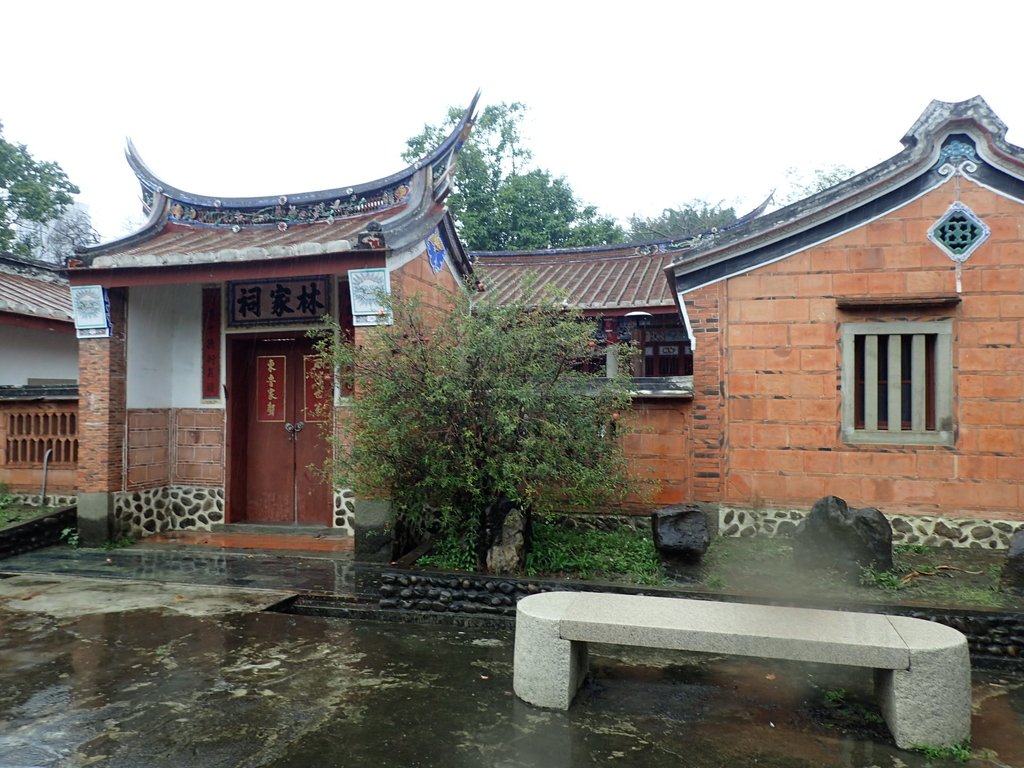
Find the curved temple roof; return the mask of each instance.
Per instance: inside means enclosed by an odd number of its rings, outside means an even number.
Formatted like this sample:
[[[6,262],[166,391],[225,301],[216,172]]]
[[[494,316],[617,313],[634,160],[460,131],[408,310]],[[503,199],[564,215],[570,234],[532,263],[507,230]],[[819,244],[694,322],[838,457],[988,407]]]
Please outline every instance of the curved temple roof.
[[[428,233],[444,216],[443,200],[450,190],[453,160],[471,131],[479,98],[478,91],[449,136],[432,153],[401,171],[370,182],[319,191],[256,197],[221,198],[184,191],[161,180],[146,166],[132,142],[128,140],[125,157],[139,180],[149,219],[139,231],[115,241],[83,249],[73,267],[115,268],[120,267],[151,267],[207,263],[215,261],[244,261],[330,253],[360,248],[398,248]]]
[[[567,303],[585,310],[610,314],[624,313],[636,309],[674,308],[674,295],[663,273],[679,255],[722,233],[744,225],[763,214],[772,199],[770,195],[762,204],[725,227],[695,232],[678,238],[619,245],[553,249],[537,251],[471,252],[475,265],[481,267],[481,278],[487,289],[495,292],[499,302],[509,302],[518,297],[527,302],[540,301],[548,289],[553,288],[563,294]]]
[[[69,286],[66,279],[61,276],[58,270],[10,256],[0,255],[0,314],[7,313],[70,323],[72,319],[72,309]]]

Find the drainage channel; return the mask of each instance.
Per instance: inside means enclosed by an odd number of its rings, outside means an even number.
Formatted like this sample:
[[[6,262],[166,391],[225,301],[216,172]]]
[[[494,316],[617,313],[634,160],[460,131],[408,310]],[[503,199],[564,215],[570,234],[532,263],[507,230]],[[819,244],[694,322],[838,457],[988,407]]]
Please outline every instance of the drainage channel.
[[[402,624],[429,624],[448,627],[490,629],[508,629],[514,627],[514,616],[505,616],[459,613],[444,613],[435,611],[395,610],[380,607],[375,599],[365,597],[306,593],[290,597],[266,608],[265,612],[302,616]]]

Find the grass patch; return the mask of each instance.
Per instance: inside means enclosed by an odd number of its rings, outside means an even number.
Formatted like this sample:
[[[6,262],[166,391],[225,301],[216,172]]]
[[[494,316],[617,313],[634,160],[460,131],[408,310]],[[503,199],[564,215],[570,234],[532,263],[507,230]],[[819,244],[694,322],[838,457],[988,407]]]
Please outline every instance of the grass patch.
[[[11,507],[0,508],[0,528],[2,528],[29,519],[29,516],[21,508]]]
[[[925,746],[914,746],[910,749],[923,755],[928,759],[933,760],[943,759],[948,760],[950,759],[966,763],[971,759],[972,753],[969,740],[965,740],[957,744],[947,747]]]
[[[866,726],[876,726],[883,723],[883,719],[880,713],[858,702],[848,699],[847,691],[842,688],[825,690],[823,697],[823,704],[831,719],[835,725],[843,727]]]
[[[135,543],[135,539],[127,535],[122,535],[122,536],[109,540],[103,544],[103,549],[110,550],[125,548],[131,546]]]
[[[527,571],[530,576],[554,575],[584,579],[601,578],[612,580],[627,580],[640,584],[656,584],[664,582],[660,561],[650,533],[631,530],[607,531],[588,529],[570,529],[554,523],[535,521],[533,528],[533,547],[527,558]]]
[[[895,569],[891,571],[879,570],[869,566],[861,567],[859,578],[859,582],[862,586],[873,587],[887,591],[895,592],[903,588],[902,575]]]
[[[560,524],[535,519],[532,528],[532,547],[527,556],[527,575],[532,576],[548,576],[584,580],[599,578],[643,584],[659,584],[665,582],[659,558],[649,533],[625,529],[617,531],[603,531],[591,529],[571,529]],[[452,537],[438,539],[429,553],[416,560],[416,566],[470,572],[475,571],[475,557],[468,543]]]
[[[19,524],[50,513],[53,509],[52,507],[32,506],[19,503],[10,503],[5,505],[0,505],[0,528]]]
[[[437,540],[428,554],[421,557],[416,561],[416,565],[422,567],[437,568],[443,570],[472,572],[476,570],[476,559],[471,544],[450,536]]]

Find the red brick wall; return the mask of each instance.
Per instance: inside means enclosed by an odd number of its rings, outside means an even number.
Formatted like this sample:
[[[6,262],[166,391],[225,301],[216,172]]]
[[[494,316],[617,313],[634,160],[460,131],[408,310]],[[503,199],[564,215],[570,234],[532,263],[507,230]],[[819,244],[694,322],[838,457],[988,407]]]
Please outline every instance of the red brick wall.
[[[444,295],[444,291],[452,292],[458,289],[459,285],[446,264],[436,275],[431,269],[425,249],[421,254],[391,273],[390,277],[392,290],[397,295],[410,297],[418,295],[425,306],[437,309],[446,309],[452,302]]]
[[[122,490],[123,479],[126,393],[125,326],[125,298],[123,289],[109,289],[109,298],[113,335],[109,338],[81,339],[79,345],[79,384],[80,392],[78,429],[80,446],[77,480],[79,493],[112,492]]]
[[[690,501],[719,501],[723,486],[723,449],[727,412],[723,407],[722,326],[721,308],[724,302],[725,285],[718,283],[695,291],[685,297],[685,303],[695,343],[694,376],[694,398],[692,404],[692,439],[689,460],[693,480]]]
[[[955,199],[952,182],[888,215],[816,247],[723,283],[728,310],[723,320],[725,384],[724,500],[738,504],[807,505],[824,494],[837,494],[853,504],[878,506],[884,511],[1024,519],[1024,243],[1024,206],[963,180],[961,198],[992,230],[991,236],[964,264],[960,305],[920,311],[901,310],[839,311],[835,299],[852,296],[908,296],[955,292],[954,264],[925,234]],[[934,319],[953,317],[953,396],[956,439],[953,447],[847,445],[840,440],[840,323],[861,321]],[[698,335],[696,370],[714,369],[719,361]]]
[[[127,471],[127,488],[131,490],[164,486],[169,484],[169,462],[170,448],[168,439],[171,422],[171,413],[169,409],[142,409],[129,411],[127,419],[128,426],[127,445],[128,466]]]
[[[688,401],[679,400],[634,401],[632,412],[624,418],[632,429],[623,439],[623,447],[628,459],[632,476],[641,483],[642,495],[627,502],[629,506],[645,510],[651,507],[683,502],[692,499],[691,458],[692,425],[691,420],[692,409]]]
[[[141,409],[128,412],[128,450],[127,487],[132,490],[170,485],[224,486],[224,411],[219,409]]]
[[[209,486],[223,486],[225,481],[224,466],[224,411],[220,409],[179,409],[175,415],[175,460],[172,478],[173,484]]]

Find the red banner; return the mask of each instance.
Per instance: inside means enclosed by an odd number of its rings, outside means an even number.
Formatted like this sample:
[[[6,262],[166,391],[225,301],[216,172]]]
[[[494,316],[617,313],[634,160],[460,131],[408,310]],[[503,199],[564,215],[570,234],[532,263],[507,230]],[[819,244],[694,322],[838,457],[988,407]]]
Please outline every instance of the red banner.
[[[324,360],[319,355],[303,355],[304,404],[304,421],[309,422],[323,422],[328,420],[333,400],[333,377]]]
[[[221,288],[203,288],[202,296],[202,399],[219,399],[221,395],[220,367],[221,363]]]
[[[257,411],[256,416],[257,421],[270,422],[284,422],[286,410],[286,356],[282,355],[258,356],[256,362]]]

